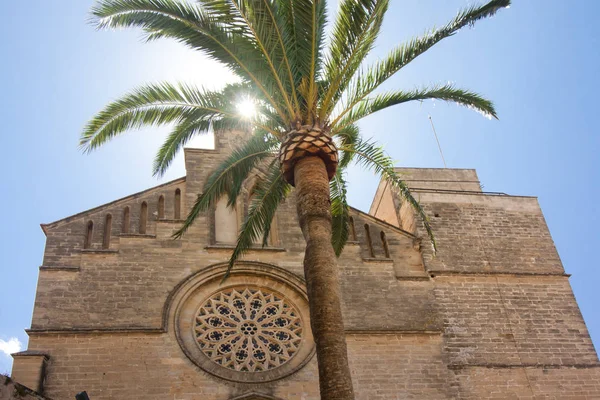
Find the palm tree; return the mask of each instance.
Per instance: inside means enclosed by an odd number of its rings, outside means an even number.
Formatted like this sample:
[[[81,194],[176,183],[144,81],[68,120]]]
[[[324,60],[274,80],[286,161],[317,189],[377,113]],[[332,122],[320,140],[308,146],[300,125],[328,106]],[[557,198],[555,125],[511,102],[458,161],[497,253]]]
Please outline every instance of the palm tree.
[[[94,23],[100,28],[140,27],[148,39],[171,38],[205,54],[227,67],[240,80],[216,91],[169,83],[145,85],[109,104],[90,121],[82,133],[80,144],[85,151],[91,151],[116,136],[133,128],[170,124],[174,126],[155,158],[154,175],[162,175],[189,138],[212,129],[219,134],[242,129],[252,131],[251,138],[234,151],[210,176],[176,237],[181,237],[200,213],[208,212],[222,196],[228,196],[230,206],[234,204],[250,172],[260,167],[264,172],[255,187],[249,210],[230,259],[230,266],[261,237],[265,245],[276,208],[295,188],[298,220],[306,241],[304,268],[309,299],[312,331],[316,342],[321,399],[353,399],[353,394],[340,303],[340,292],[336,255],[340,254],[348,236],[348,208],[343,170],[353,161],[373,170],[387,180],[420,215],[435,248],[435,243],[424,212],[393,168],[390,158],[374,143],[361,137],[357,121],[383,109],[406,102],[436,99],[457,103],[474,109],[489,117],[497,117],[493,104],[479,95],[447,84],[409,90],[376,91],[382,84],[413,60],[440,41],[510,5],[510,0],[494,0],[462,10],[447,24],[401,44],[380,61],[368,66],[365,61],[379,34],[389,0],[341,0],[327,47],[325,42],[326,0],[202,0],[192,3],[181,0],[99,0],[92,11]],[[243,116],[237,106],[241,98],[254,103],[255,111],[251,117]]]

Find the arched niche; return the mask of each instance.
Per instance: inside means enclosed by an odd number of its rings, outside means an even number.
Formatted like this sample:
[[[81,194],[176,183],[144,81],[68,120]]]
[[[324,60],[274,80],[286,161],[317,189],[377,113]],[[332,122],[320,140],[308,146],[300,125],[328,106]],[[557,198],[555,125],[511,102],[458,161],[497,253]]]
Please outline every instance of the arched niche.
[[[237,207],[235,205],[231,207],[227,205],[228,200],[226,195],[219,199],[216,205],[214,214],[215,228],[215,244],[235,244],[237,240],[239,231]]]

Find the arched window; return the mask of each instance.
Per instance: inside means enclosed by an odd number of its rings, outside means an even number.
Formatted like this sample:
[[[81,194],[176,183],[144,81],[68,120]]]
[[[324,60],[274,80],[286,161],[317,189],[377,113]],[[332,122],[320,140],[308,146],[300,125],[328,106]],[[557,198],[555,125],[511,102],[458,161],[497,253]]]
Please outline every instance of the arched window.
[[[125,234],[129,233],[130,229],[130,210],[129,206],[126,206],[123,211],[123,217],[121,231]]]
[[[181,219],[181,191],[178,187],[175,191],[174,206],[174,219],[176,220]]]
[[[141,205],[139,223],[139,234],[144,234],[146,233],[147,221],[147,215],[148,211],[147,208],[147,204],[144,200]]]
[[[161,195],[158,200],[158,219],[164,219],[165,217],[165,202],[164,197],[165,196]]]
[[[373,249],[372,240],[370,230],[370,226],[367,224],[365,224],[364,227],[366,235],[368,250],[369,250],[369,254],[371,258],[375,258],[374,252]]]
[[[111,230],[112,220],[112,216],[111,214],[107,214],[105,218],[105,219],[103,241],[102,249],[109,249],[110,245]]]
[[[220,199],[217,203],[215,211],[215,239],[216,243],[227,244],[232,244],[236,243],[238,232],[238,224],[237,211],[235,207],[227,207],[227,197],[225,196]]]
[[[357,240],[355,226],[353,217],[350,216],[349,219],[349,238],[351,241],[355,241]]]
[[[382,231],[381,230],[380,235],[382,245],[384,252],[386,258],[390,258],[390,254],[388,244],[385,233]]]
[[[86,233],[84,243],[84,249],[87,249],[91,248],[93,233],[93,222],[90,220],[87,224],[86,229]]]

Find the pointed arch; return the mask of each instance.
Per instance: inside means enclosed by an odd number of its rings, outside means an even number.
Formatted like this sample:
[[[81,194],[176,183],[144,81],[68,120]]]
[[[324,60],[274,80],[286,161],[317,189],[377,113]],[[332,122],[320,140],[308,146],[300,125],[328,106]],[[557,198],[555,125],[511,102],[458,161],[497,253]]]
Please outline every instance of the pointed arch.
[[[112,222],[112,216],[109,212],[105,217],[103,240],[102,248],[105,249],[109,249],[110,245],[111,232]]]

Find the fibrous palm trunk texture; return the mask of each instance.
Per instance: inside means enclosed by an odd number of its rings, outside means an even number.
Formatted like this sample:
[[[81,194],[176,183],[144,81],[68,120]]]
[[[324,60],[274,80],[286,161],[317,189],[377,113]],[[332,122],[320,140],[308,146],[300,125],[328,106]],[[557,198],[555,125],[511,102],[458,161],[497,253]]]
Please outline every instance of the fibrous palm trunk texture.
[[[293,172],[296,189],[298,219],[307,244],[304,261],[304,269],[310,308],[311,326],[317,349],[321,400],[350,400],[354,399],[351,377],[348,360],[341,306],[339,275],[336,257],[331,242],[331,222],[329,178],[327,166],[320,156],[307,156],[296,161]]]

